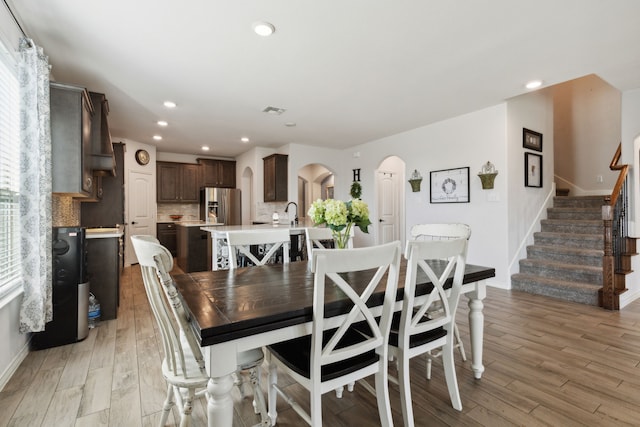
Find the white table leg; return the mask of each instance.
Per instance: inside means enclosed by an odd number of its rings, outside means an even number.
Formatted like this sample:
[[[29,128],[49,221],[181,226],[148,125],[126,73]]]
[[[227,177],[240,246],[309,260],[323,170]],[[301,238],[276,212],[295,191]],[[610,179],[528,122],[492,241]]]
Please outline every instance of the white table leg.
[[[484,368],[482,361],[483,343],[483,331],[484,325],[483,304],[482,300],[486,297],[486,286],[483,280],[476,284],[476,290],[468,295],[468,305],[470,309],[469,314],[470,336],[472,351],[472,368],[475,379],[481,379]]]
[[[233,421],[233,402],[231,393],[234,383],[233,379],[231,375],[210,379],[207,386],[208,395],[207,397],[208,427],[232,427]]]

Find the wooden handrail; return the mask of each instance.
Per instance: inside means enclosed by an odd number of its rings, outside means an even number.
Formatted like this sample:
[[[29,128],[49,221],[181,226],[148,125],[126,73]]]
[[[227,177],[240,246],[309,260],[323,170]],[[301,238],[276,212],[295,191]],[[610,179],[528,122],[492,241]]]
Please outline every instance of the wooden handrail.
[[[610,170],[618,170],[620,171],[615,185],[609,201],[609,206],[615,206],[619,195],[621,191],[627,176],[629,164],[618,164],[621,156],[621,143],[620,143],[611,161],[610,166]]]

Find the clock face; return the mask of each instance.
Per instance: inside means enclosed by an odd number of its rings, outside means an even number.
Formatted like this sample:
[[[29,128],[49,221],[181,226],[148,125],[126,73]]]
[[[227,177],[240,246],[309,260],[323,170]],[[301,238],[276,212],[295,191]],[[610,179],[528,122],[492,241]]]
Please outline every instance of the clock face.
[[[149,163],[150,158],[149,153],[145,150],[140,149],[142,150],[137,150],[135,154],[136,161],[141,165],[145,165]]]

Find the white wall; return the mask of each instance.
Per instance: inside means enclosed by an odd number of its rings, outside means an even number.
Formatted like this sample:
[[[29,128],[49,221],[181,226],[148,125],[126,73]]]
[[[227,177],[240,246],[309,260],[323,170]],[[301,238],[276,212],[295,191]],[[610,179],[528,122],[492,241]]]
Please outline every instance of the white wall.
[[[609,169],[609,161],[613,156],[619,144],[621,135],[621,92],[595,75],[590,75],[557,85],[552,88],[554,100],[554,149],[556,182],[558,187],[571,189],[570,195],[610,194],[615,185],[618,173]],[[597,182],[597,176],[602,176],[602,182]]]
[[[508,238],[507,242],[509,262],[509,269],[508,276],[519,271],[518,260],[526,257],[526,246],[533,243],[532,233],[539,230],[539,220],[546,217],[546,208],[552,201],[555,194],[555,188],[553,184],[554,172],[553,105],[551,93],[543,91],[539,91],[513,98],[508,101],[507,146],[507,156],[506,163],[508,167],[508,220],[503,223],[508,225],[506,231]],[[542,154],[543,188],[525,187],[524,178],[525,170],[524,163],[525,152]],[[522,148],[522,128],[533,130],[543,134],[543,152],[538,152]]]
[[[507,216],[507,173],[506,150],[507,107],[504,103],[499,105],[388,137],[352,148],[343,153],[344,163],[341,170],[351,173],[351,169],[361,168],[363,199],[369,203],[372,223],[378,222],[377,208],[373,202],[375,195],[375,173],[382,161],[390,156],[398,156],[405,164],[405,179],[416,169],[423,175],[422,190],[415,193],[411,192],[408,182],[404,183],[405,198],[405,236],[413,225],[426,222],[462,222],[470,225],[473,233],[470,242],[468,257],[470,263],[496,267],[496,277],[491,284],[504,287],[507,282]],[[470,166],[470,203],[431,204],[429,192],[429,171]],[[486,161],[491,161],[499,172],[496,178],[494,190],[483,190],[477,174]],[[348,195],[349,184],[336,184],[336,190],[343,196]],[[375,235],[368,236],[371,243],[375,242]]]

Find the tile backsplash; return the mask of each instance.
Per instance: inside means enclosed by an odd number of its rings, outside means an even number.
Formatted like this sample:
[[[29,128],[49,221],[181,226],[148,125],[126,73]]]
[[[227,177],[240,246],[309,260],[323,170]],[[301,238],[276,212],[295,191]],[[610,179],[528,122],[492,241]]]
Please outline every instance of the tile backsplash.
[[[171,203],[157,203],[157,222],[173,222],[169,215],[184,215],[179,221],[188,221],[199,220],[199,204],[195,204],[191,203],[187,204]]]
[[[66,227],[79,226],[80,224],[81,213],[80,208],[80,202],[74,199],[70,196],[64,196],[53,194],[52,197],[52,227]]]

